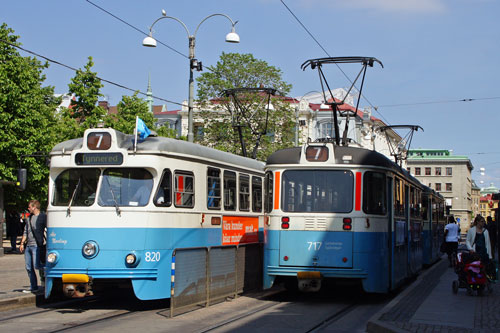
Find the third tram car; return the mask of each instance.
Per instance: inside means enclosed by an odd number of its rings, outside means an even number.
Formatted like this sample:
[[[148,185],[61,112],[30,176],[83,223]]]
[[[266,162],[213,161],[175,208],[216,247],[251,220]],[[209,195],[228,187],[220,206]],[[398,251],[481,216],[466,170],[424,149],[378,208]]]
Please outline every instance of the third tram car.
[[[423,185],[405,170],[378,152],[357,147],[339,146],[329,142],[306,144],[302,147],[289,148],[277,151],[268,158],[266,166],[266,193],[265,210],[267,214],[264,230],[264,288],[270,288],[274,283],[283,282],[288,286],[311,291],[319,290],[323,280],[360,282],[365,292],[386,293],[401,285],[405,279],[417,273],[424,264],[429,264],[438,259],[440,242],[443,234],[444,212],[443,197]]]

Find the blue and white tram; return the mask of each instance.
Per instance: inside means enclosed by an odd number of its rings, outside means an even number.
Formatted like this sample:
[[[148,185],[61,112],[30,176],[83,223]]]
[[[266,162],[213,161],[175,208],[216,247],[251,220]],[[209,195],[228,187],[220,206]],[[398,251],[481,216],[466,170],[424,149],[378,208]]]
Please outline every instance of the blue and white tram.
[[[417,273],[422,268],[425,243],[422,238],[424,223],[421,208],[423,186],[407,172],[381,154],[367,149],[335,145],[331,143],[311,143],[303,146],[277,151],[268,158],[266,166],[266,195],[265,210],[267,214],[264,230],[264,288],[269,288],[276,282],[293,283],[303,290],[318,290],[323,279],[359,281],[366,292],[385,293],[401,285],[406,278]]]
[[[172,252],[177,249],[258,243],[262,237],[263,221],[263,193],[264,163],[183,141],[159,137],[150,137],[133,148],[133,136],[109,129],[88,129],[82,138],[67,141],[56,145],[50,153],[51,159],[49,187],[46,284],[45,296],[49,297],[56,287],[62,287],[66,296],[81,297],[92,294],[91,287],[107,286],[111,283],[131,285],[137,298],[144,300],[170,298],[171,292]]]

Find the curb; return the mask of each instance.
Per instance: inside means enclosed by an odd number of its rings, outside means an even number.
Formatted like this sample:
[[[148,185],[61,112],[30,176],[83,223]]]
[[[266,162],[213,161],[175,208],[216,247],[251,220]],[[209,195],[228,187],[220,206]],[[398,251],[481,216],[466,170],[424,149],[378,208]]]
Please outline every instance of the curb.
[[[37,299],[36,295],[29,295],[25,296],[22,296],[13,298],[1,299],[0,300],[0,311],[6,311],[23,307],[36,304],[36,299]]]
[[[443,256],[428,268],[423,274],[419,274],[413,283],[404,289],[401,293],[374,315],[370,319],[367,323],[366,328],[367,332],[379,333],[383,333],[390,332],[399,333],[408,332],[387,321],[383,321],[379,320],[382,315],[391,311],[398,303],[420,285],[422,281],[428,275],[436,269],[437,269],[442,262]]]

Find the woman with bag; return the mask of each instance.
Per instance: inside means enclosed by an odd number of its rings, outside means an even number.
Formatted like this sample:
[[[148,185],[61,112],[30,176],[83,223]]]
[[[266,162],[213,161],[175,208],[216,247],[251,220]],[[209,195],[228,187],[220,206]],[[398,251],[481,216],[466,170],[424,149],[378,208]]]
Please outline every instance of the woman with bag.
[[[456,259],[457,250],[458,248],[459,232],[459,228],[453,215],[449,215],[448,223],[445,227],[444,235],[445,237],[445,251],[442,252],[447,253],[449,262],[449,268],[453,266],[454,259]]]

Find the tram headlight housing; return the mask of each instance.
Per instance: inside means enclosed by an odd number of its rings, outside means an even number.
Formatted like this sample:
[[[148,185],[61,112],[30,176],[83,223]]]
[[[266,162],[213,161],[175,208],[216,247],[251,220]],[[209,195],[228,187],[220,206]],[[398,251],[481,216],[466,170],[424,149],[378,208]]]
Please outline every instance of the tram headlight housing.
[[[90,259],[95,257],[98,253],[99,248],[98,247],[97,243],[94,241],[88,241],[83,245],[82,249],[82,253],[85,258]]]
[[[55,265],[57,262],[59,258],[59,256],[57,252],[52,252],[52,251],[48,253],[47,256],[46,260],[48,264],[53,265]]]
[[[130,267],[134,267],[137,266],[140,260],[140,257],[134,252],[129,252],[125,257],[125,262],[126,266]]]

